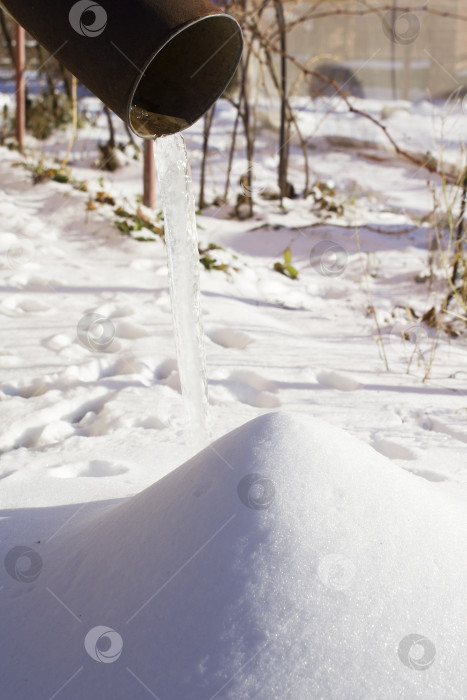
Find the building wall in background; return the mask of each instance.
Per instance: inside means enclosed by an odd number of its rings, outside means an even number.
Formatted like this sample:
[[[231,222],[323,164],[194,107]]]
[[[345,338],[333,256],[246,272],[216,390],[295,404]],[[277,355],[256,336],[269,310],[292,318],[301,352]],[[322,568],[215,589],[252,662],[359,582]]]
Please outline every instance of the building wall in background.
[[[349,68],[362,84],[366,97],[414,99],[445,96],[461,86],[467,85],[467,22],[452,18],[446,18],[423,12],[412,12],[406,17],[400,17],[396,23],[393,41],[384,30],[384,20],[386,15],[386,28],[391,20],[386,10],[380,10],[375,14],[356,16],[333,14],[328,17],[309,21],[291,31],[289,35],[289,50],[303,63],[311,58],[315,59],[313,68],[324,62],[336,62]],[[451,13],[467,15],[467,2],[459,0],[430,1],[429,8]],[[322,2],[317,9],[320,13],[346,8],[362,10],[362,4],[351,0],[343,0],[336,2]],[[316,6],[316,2],[301,2],[290,11],[288,17],[304,13],[304,8]],[[373,2],[367,3],[376,9],[389,6],[390,2]],[[420,7],[420,1],[404,0],[404,6]],[[291,83],[297,75],[297,71],[290,67]],[[310,89],[303,85],[300,92],[305,93]]]

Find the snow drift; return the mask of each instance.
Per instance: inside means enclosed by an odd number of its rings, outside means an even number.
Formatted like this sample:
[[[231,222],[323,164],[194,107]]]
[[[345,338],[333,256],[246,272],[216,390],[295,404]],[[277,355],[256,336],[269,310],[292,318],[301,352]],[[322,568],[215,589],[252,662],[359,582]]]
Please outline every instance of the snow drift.
[[[220,439],[143,492],[121,504],[108,506],[76,528],[71,522],[48,546],[31,545],[40,558],[18,556],[16,568],[10,555],[0,597],[0,614],[8,643],[2,651],[1,688],[8,700],[31,698],[81,700],[85,697],[107,699],[213,700],[217,698],[243,700],[334,698],[418,698],[431,699],[463,697],[467,676],[465,658],[467,631],[466,517],[459,504],[436,485],[401,470],[371,448],[333,426],[309,416],[275,413],[254,419]]]

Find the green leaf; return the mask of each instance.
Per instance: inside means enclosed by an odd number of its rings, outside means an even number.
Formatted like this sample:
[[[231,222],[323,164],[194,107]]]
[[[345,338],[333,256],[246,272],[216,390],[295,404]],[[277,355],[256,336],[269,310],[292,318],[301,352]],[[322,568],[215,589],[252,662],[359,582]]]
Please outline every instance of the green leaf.
[[[132,214],[128,212],[128,211],[121,207],[118,207],[115,211],[116,216],[131,218],[132,216]]]
[[[284,259],[284,263],[287,265],[290,265],[292,258],[291,251],[290,247],[287,247],[284,252],[283,255]]]
[[[288,264],[289,265],[285,265],[285,270],[288,275],[289,276],[293,279],[297,279],[299,274],[297,270],[292,265]]]
[[[213,258],[207,256],[203,256],[205,257],[200,258],[200,261],[207,270],[212,270],[216,263],[216,260]]]
[[[274,265],[274,270],[292,279],[297,279],[299,274],[297,270],[293,266],[289,264],[285,265],[280,262],[276,262]]]
[[[129,226],[127,222],[128,221],[117,221],[116,224],[117,228],[122,232],[126,234],[128,234],[135,229],[132,228],[134,227]]]
[[[56,182],[63,183],[67,183],[69,182],[69,178],[66,174],[58,172],[55,172],[52,176],[52,180]]]

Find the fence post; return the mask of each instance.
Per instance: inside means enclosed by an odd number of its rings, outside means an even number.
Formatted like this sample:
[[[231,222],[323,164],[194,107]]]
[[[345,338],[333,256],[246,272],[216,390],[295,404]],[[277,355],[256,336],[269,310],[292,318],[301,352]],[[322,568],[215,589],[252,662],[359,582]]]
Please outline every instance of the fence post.
[[[16,71],[16,135],[18,142],[20,152],[23,152],[24,144],[25,122],[25,32],[22,26],[16,23],[15,30],[15,43]]]
[[[143,151],[144,149],[144,166],[143,179],[144,183],[143,194],[143,204],[148,207],[155,209],[155,183],[156,177],[154,155],[154,142],[151,138],[144,141]]]

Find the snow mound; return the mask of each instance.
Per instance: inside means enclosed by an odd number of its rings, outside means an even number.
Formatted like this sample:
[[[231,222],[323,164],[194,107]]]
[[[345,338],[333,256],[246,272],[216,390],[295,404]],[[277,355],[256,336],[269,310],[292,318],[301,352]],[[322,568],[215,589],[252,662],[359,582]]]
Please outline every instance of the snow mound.
[[[3,649],[0,681],[6,698],[18,700],[28,697],[80,700],[86,696],[106,699],[215,700],[332,699],[461,698],[466,681],[465,642],[467,638],[466,567],[465,547],[467,524],[460,505],[432,483],[401,470],[371,448],[325,422],[303,415],[275,413],[260,416],[225,436],[143,492],[119,504],[108,506],[77,527],[71,522],[47,544],[7,553],[0,597],[0,613],[8,645]]]

